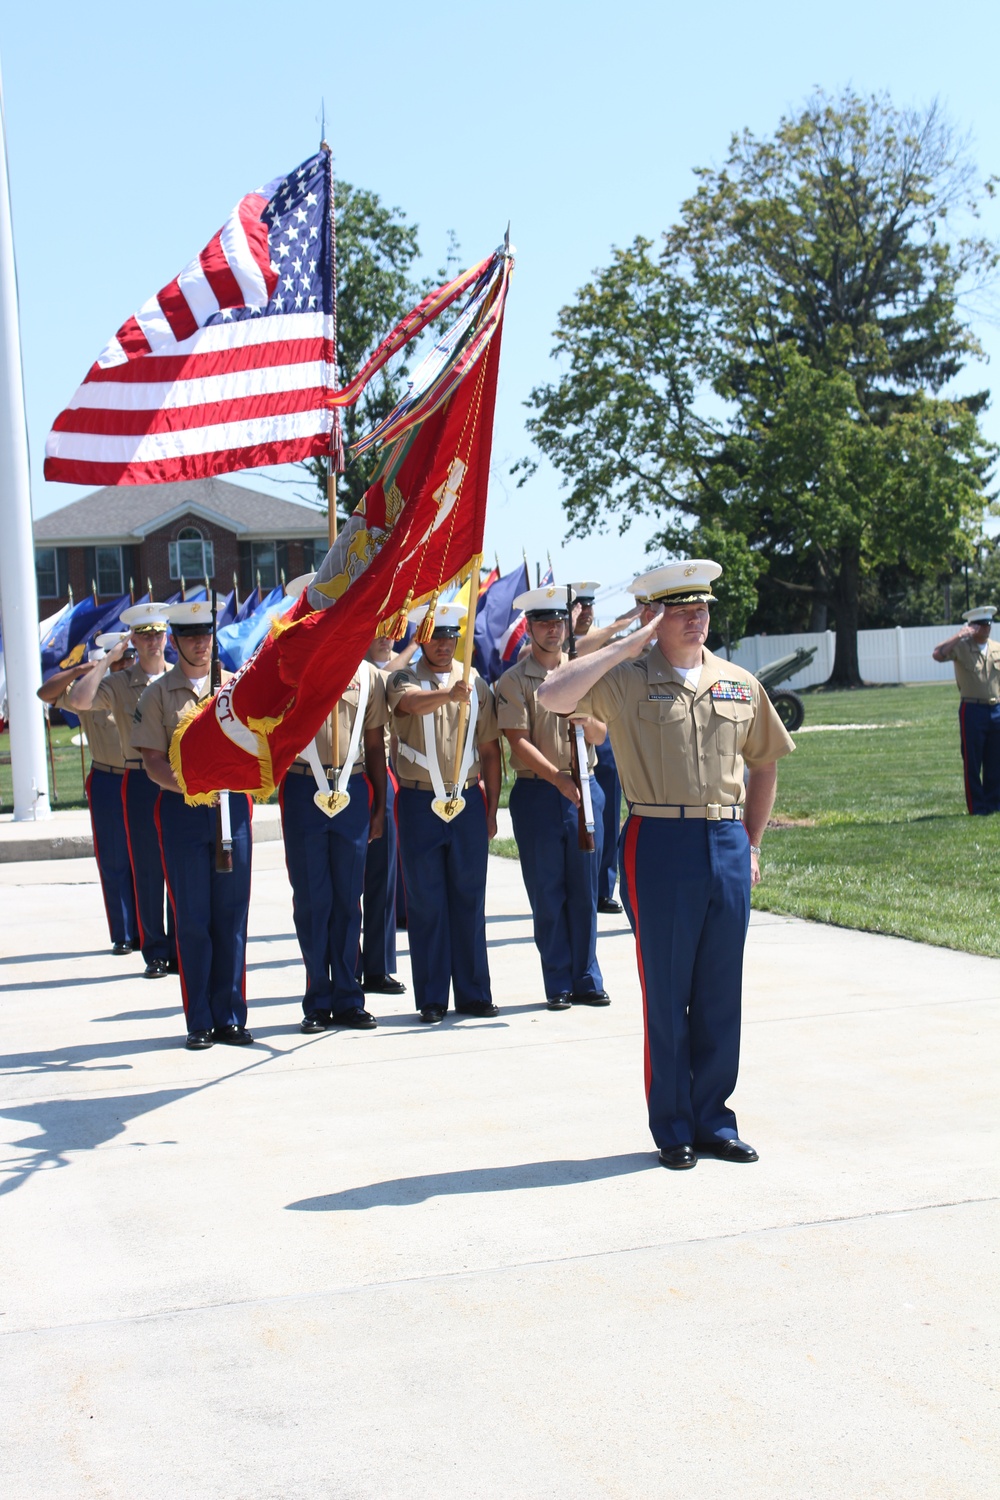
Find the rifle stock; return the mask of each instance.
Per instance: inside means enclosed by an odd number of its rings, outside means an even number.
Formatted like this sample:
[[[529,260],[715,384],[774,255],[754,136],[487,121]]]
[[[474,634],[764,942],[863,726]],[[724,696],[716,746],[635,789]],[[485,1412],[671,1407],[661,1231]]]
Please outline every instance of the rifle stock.
[[[215,865],[217,873],[233,873],[232,841],[228,802],[229,792],[222,789],[219,793],[219,801],[216,808],[215,853]],[[213,695],[221,686],[221,662],[219,654],[217,624],[217,600],[213,582],[211,590],[212,610],[212,651],[210,685]]]
[[[591,808],[588,827],[589,780],[585,795],[583,780],[586,752],[583,748],[584,762],[581,766],[581,746],[585,744],[581,727],[569,724],[569,732],[571,767],[571,774],[579,795],[578,810],[578,847],[582,852],[594,853],[596,848],[594,835],[593,816]],[[568,652],[570,660],[576,659],[576,645],[572,611],[573,607],[572,589],[567,585],[568,635]]]

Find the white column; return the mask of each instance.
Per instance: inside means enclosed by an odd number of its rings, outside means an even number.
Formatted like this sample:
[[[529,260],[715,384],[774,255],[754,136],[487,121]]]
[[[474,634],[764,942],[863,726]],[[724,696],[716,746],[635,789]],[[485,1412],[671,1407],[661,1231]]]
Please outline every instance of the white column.
[[[896,655],[897,683],[903,683],[906,679],[905,673],[906,659],[906,647],[904,629],[896,625]]]
[[[0,79],[0,537],[0,611],[7,682],[15,821],[50,817],[43,710],[35,694],[41,682],[37,596],[31,514],[27,434],[22,375],[17,296],[2,89]]]

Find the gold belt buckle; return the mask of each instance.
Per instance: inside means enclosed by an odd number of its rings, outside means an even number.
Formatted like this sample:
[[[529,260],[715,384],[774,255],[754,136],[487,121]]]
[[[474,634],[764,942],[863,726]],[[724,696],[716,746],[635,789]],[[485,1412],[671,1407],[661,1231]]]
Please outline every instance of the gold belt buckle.
[[[706,810],[706,816],[708,820],[713,821],[721,820],[721,804],[708,804]]]

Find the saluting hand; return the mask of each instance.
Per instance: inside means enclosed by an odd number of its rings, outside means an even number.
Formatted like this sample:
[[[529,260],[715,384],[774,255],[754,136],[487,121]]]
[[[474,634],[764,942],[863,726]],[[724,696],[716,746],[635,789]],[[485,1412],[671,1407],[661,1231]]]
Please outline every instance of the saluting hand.
[[[644,608],[642,617],[646,622],[637,630],[619,640],[616,644],[619,648],[619,659],[626,660],[639,658],[656,633],[663,608],[658,608],[651,614],[650,608]]]

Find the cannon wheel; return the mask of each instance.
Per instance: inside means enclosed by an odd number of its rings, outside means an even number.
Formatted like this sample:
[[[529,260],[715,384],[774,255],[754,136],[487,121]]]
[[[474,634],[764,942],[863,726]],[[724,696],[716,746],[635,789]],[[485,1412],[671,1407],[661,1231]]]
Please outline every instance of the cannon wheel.
[[[799,729],[804,721],[805,713],[805,706],[800,696],[792,690],[778,690],[769,695],[779,717],[786,730],[793,732]]]

